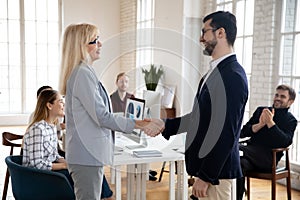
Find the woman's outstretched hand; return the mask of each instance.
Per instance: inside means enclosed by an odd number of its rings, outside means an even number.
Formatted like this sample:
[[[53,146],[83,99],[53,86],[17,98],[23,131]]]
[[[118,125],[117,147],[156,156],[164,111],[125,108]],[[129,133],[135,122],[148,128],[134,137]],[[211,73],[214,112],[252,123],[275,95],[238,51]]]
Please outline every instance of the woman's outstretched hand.
[[[138,128],[142,130],[145,134],[149,136],[154,137],[160,134],[164,129],[165,128],[165,124],[163,120],[159,119],[151,119],[147,118],[143,120],[137,120],[136,123],[136,128]]]

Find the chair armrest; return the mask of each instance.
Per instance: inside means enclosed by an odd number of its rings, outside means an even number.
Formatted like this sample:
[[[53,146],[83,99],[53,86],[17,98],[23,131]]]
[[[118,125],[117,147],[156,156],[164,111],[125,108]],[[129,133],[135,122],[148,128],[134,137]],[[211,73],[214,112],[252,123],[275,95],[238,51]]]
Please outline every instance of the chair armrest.
[[[289,147],[285,148],[276,148],[272,149],[272,152],[276,152],[274,153],[287,151],[289,150]]]
[[[285,167],[283,168],[281,168],[281,170],[284,169],[289,170],[290,167],[288,166],[290,165],[289,162],[289,154],[288,156],[289,147],[285,147],[287,148],[276,148],[272,149],[272,154],[273,158],[272,163],[272,173],[275,174],[277,170],[277,161],[276,156],[278,155],[275,155],[279,152],[285,152],[285,158],[286,156],[285,160],[286,164],[285,162]]]

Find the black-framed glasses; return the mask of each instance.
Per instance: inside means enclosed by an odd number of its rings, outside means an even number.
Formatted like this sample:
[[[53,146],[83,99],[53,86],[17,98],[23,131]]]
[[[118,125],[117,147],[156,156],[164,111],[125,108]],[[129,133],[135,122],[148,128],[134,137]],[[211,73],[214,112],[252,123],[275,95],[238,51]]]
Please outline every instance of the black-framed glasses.
[[[214,32],[220,28],[209,28],[207,29],[202,29],[202,33],[201,36],[203,37],[206,32],[212,30],[210,31]]]
[[[88,43],[89,44],[97,44],[99,40],[99,36],[97,36],[96,39]]]

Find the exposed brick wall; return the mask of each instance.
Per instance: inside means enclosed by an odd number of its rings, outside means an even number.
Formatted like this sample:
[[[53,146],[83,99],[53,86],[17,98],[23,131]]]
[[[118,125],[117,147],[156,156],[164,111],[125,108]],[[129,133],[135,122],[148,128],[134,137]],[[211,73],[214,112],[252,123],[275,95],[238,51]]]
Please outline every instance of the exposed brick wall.
[[[274,88],[277,84],[276,75],[278,75],[274,73],[274,68],[278,66],[275,62],[275,56],[278,42],[276,37],[277,33],[276,29],[277,28],[276,15],[276,0],[265,0],[263,1],[256,1],[255,4],[253,35],[253,47],[252,70],[251,77],[249,81],[251,86],[249,103],[250,107],[250,114],[254,111],[257,106],[262,105],[269,105],[272,103],[272,99],[274,92]]]
[[[136,38],[136,18],[137,0],[121,0],[120,3],[120,35],[121,33],[120,40],[121,49],[120,62],[120,71],[123,71],[128,73],[130,77],[130,80],[129,91],[134,91],[136,83],[135,79],[136,75],[135,76],[136,58],[135,54]]]

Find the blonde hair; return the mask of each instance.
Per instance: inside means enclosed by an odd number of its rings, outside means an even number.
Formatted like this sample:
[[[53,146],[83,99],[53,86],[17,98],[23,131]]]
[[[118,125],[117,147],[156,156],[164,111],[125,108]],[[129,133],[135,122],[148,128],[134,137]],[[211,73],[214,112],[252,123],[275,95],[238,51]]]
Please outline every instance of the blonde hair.
[[[66,92],[66,85],[69,78],[74,68],[82,62],[89,63],[90,57],[87,51],[87,47],[88,43],[94,39],[98,34],[98,29],[95,25],[83,23],[84,24],[72,24],[68,26],[65,30],[64,35],[62,39],[61,61],[60,82],[60,93],[65,96]]]
[[[27,130],[35,123],[40,121],[42,120],[46,120],[49,116],[49,110],[47,106],[47,103],[49,103],[53,104],[55,100],[56,100],[58,95],[58,91],[54,90],[52,90],[46,89],[48,90],[44,90],[39,94],[36,106],[32,120],[28,126]],[[55,124],[57,123],[57,119],[54,123]]]

